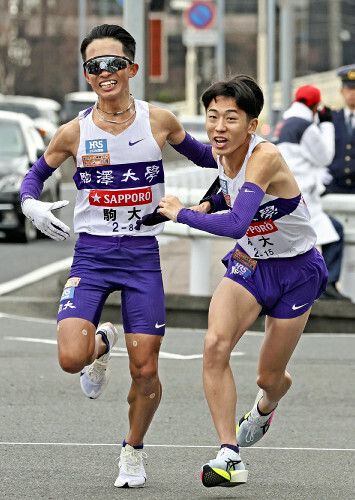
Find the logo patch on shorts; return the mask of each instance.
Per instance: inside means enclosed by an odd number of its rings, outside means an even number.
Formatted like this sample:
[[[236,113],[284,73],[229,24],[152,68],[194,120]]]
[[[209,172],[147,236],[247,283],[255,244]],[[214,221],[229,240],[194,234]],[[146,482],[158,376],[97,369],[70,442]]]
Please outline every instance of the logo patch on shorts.
[[[75,287],[71,287],[67,288],[64,288],[60,301],[66,300],[74,297]]]
[[[110,156],[107,152],[103,154],[91,155],[84,155],[82,156],[83,166],[86,167],[105,166],[110,165]]]
[[[251,275],[255,269],[257,264],[257,260],[253,259],[246,254],[245,254],[238,249],[236,249],[233,255],[234,266],[231,269],[231,274],[239,274],[245,278]]]
[[[257,261],[246,254],[245,254],[238,249],[236,249],[233,255],[233,260],[237,261],[239,262],[253,271],[254,271],[257,264]]]
[[[76,277],[72,277],[68,279],[64,287],[65,288],[73,287],[77,287],[78,286],[81,279],[82,278]]]

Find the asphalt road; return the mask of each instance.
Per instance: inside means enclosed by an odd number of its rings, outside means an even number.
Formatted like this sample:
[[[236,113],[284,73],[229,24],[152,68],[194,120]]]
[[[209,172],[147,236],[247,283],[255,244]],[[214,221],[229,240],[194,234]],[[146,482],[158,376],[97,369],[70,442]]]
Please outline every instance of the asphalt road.
[[[355,436],[353,430],[354,405],[353,390],[353,359],[355,335],[304,335],[289,366],[294,382],[293,386],[276,411],[270,431],[257,446],[242,450],[241,455],[249,473],[248,484],[235,488],[204,488],[198,478],[201,465],[215,456],[218,442],[204,397],[201,383],[203,331],[168,329],[162,348],[160,371],[163,387],[162,401],[145,440],[147,484],[144,489],[120,490],[113,486],[118,472],[116,459],[120,452],[120,445],[127,432],[127,394],[129,386],[128,363],[121,334],[111,360],[111,382],[99,400],[89,400],[81,393],[78,376],[62,373],[57,362],[55,321],[4,315],[0,313],[0,378],[1,382],[0,441],[0,498],[13,500],[22,499],[94,500],[123,499],[185,500],[232,499],[254,500],[264,498],[283,500],[303,499],[322,500],[349,500],[354,498]],[[262,340],[261,334],[249,332],[241,341],[231,363],[239,388],[238,415],[250,409],[256,393],[255,376],[257,356]]]
[[[0,284],[16,278],[41,267],[73,255],[76,236],[73,232],[73,212],[76,193],[73,187],[68,184],[62,184],[62,199],[66,199],[71,202],[68,206],[60,210],[59,218],[71,228],[71,237],[67,240],[62,242],[58,242],[49,238],[41,238],[27,244],[15,243],[10,243],[0,237],[0,253],[1,263]]]

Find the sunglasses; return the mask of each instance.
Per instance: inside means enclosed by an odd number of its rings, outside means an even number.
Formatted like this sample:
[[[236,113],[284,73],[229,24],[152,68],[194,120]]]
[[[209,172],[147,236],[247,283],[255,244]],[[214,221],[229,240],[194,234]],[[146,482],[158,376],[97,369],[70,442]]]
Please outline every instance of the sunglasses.
[[[104,70],[109,72],[114,73],[127,67],[127,61],[130,65],[134,62],[123,56],[118,56],[108,55],[106,56],[94,57],[84,62],[83,66],[84,70],[89,74],[95,75],[99,75]]]

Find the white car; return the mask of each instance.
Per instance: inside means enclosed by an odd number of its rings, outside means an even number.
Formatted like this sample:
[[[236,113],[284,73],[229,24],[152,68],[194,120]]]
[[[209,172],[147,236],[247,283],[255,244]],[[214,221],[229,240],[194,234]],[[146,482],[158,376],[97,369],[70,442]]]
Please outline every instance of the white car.
[[[0,111],[0,230],[10,241],[23,242],[28,242],[40,236],[35,226],[23,214],[21,208],[20,192],[22,180],[31,167],[44,152],[46,146],[33,121],[26,114],[4,111]],[[51,177],[46,180],[40,199],[42,201],[52,202],[60,199],[60,190],[61,174],[56,169]]]
[[[67,93],[64,97],[64,101],[63,108],[61,112],[61,122],[66,123],[77,117],[79,112],[90,107],[94,105],[97,100],[97,93],[90,91],[82,91],[78,92]]]
[[[37,129],[41,134],[46,145],[49,143],[60,124],[60,118],[59,114],[61,107],[59,103],[52,99],[42,98],[30,96],[8,95],[0,95],[0,110],[16,112],[25,114],[31,118],[35,124]]]

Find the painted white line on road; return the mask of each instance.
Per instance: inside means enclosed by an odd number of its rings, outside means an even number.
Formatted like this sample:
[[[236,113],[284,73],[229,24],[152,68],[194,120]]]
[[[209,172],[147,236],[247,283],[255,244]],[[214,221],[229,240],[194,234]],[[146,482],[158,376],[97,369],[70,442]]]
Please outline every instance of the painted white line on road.
[[[185,355],[160,351],[159,355],[160,359],[190,360],[203,358],[203,354]],[[4,340],[16,341],[34,343],[38,343],[56,345],[57,341],[56,340],[35,338],[25,337],[18,337],[4,336]],[[113,350],[119,351],[121,352],[111,352],[111,357],[117,357],[121,356],[126,357],[128,356],[127,349],[125,348],[119,348],[113,347]],[[242,356],[246,354],[242,352],[234,352],[230,355],[235,356]]]
[[[86,443],[52,442],[0,442],[0,446],[56,446],[89,447],[121,447],[122,445],[118,443]],[[300,451],[335,452],[355,452],[355,448],[321,448],[299,447],[261,447],[253,446],[248,448],[248,450],[263,450],[268,451],[272,450],[277,451]],[[192,448],[196,449],[205,448],[218,448],[218,445],[188,445],[158,444],[145,444],[144,447],[157,448]]]
[[[0,319],[12,319],[20,321],[30,322],[34,322],[46,324],[56,324],[57,322],[56,320],[40,318],[32,317],[28,317],[20,316],[12,314],[4,313],[0,312]]]
[[[44,319],[33,317],[28,317],[19,315],[4,313],[0,312],[0,319],[12,319],[20,321],[25,321],[42,323],[49,324],[55,324],[57,323],[56,319]],[[302,335],[302,339],[315,338],[343,338],[350,339],[355,338],[355,334],[351,333],[306,333]],[[182,332],[194,330],[198,333],[205,334],[207,330],[172,327],[167,327],[168,330],[177,330]],[[247,336],[264,337],[264,332],[248,331],[244,334]]]
[[[17,341],[33,343],[39,343],[56,345],[57,343],[57,341],[56,340],[44,339],[35,338],[23,337],[15,337],[5,336],[4,339],[6,340]]]
[[[19,278],[14,279],[4,283],[0,285],[0,296],[13,291],[24,286],[28,285],[52,275],[57,272],[70,268],[72,263],[73,257],[71,256],[56,262],[47,265],[34,271],[30,272]]]
[[[198,359],[202,359],[204,354],[182,355],[173,353],[173,354],[162,351],[160,351],[159,354],[159,358],[168,359],[179,359],[183,360]],[[113,347],[113,350],[120,351],[122,352],[118,353],[111,352],[111,356],[128,356],[126,348],[121,348]],[[246,354],[243,352],[233,352],[232,351],[231,356],[242,356]]]

